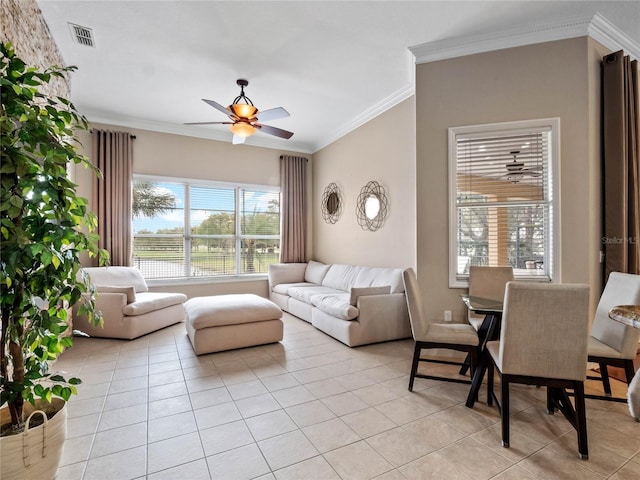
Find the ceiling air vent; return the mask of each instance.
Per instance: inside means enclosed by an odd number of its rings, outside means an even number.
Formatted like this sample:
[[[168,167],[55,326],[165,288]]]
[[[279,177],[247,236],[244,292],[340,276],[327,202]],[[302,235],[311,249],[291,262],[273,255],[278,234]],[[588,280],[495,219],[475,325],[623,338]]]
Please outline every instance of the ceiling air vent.
[[[74,42],[84,46],[95,47],[95,44],[91,28],[90,28],[70,23],[67,25],[69,25]]]

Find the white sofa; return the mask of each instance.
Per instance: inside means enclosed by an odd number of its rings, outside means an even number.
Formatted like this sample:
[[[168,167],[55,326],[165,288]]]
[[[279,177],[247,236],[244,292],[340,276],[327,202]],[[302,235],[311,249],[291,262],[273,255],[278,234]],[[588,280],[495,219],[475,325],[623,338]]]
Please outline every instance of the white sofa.
[[[87,267],[83,269],[89,276],[92,282],[96,287],[96,310],[102,311],[104,323],[103,327],[96,327],[89,323],[86,316],[78,315],[77,308],[74,309],[73,328],[94,337],[132,339],[174,324],[184,321],[185,313],[183,304],[187,299],[186,295],[178,293],[150,292],[146,283],[138,268],[132,267],[110,266],[112,267]]]
[[[271,264],[268,271],[270,299],[282,309],[310,323],[315,327],[349,346],[355,346],[410,337],[411,331],[402,278],[402,269],[370,267],[336,264],[330,265],[312,261],[307,263]]]

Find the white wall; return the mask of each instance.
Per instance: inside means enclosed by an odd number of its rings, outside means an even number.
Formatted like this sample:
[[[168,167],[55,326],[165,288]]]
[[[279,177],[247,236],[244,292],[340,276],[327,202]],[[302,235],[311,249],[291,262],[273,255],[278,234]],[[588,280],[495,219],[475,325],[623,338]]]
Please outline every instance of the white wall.
[[[313,171],[313,214],[315,259],[327,263],[340,263],[373,266],[406,267],[416,266],[416,195],[415,172],[415,98],[411,97],[362,126],[314,154]],[[379,182],[384,188],[389,198],[388,217],[382,228],[374,232],[364,230],[358,225],[356,217],[356,201],[362,187],[372,180]],[[321,200],[325,187],[334,181],[341,190],[344,202],[341,218],[334,224],[324,223],[321,210]]]

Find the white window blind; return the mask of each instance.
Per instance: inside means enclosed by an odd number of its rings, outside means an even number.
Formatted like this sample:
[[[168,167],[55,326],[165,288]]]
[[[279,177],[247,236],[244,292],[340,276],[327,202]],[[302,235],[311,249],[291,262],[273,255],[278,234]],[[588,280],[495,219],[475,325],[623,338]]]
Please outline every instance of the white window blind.
[[[450,201],[451,221],[450,280],[453,285],[468,280],[468,270],[470,265],[485,265],[489,266],[512,265],[516,279],[552,280],[553,247],[552,125],[523,126],[518,122],[518,128],[510,128],[506,125],[480,127],[462,127],[450,129],[450,182],[453,196]]]

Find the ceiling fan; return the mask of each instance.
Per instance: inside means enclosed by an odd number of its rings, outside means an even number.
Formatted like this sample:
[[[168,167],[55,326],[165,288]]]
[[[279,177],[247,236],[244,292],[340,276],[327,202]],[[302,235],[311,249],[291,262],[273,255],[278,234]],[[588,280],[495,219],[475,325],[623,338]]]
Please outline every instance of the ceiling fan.
[[[231,105],[225,107],[215,101],[206,99],[201,99],[206,103],[216,109],[229,116],[231,121],[217,122],[194,122],[186,123],[186,125],[206,125],[221,124],[230,125],[230,130],[234,134],[232,144],[242,144],[248,136],[252,135],[258,130],[281,138],[288,139],[293,135],[293,132],[260,123],[261,122],[274,120],[291,116],[283,107],[278,107],[262,111],[258,110],[250,99],[244,94],[244,87],[248,86],[249,82],[244,79],[238,79],[236,82],[241,89],[240,95],[235,98]]]
[[[516,159],[516,157],[520,152],[520,150],[509,151],[512,156],[513,154],[513,161],[505,164],[507,173],[502,176],[510,180],[514,183],[518,183],[523,176],[538,177],[542,175],[542,173],[538,171],[538,167],[530,168],[525,168],[525,163]]]

